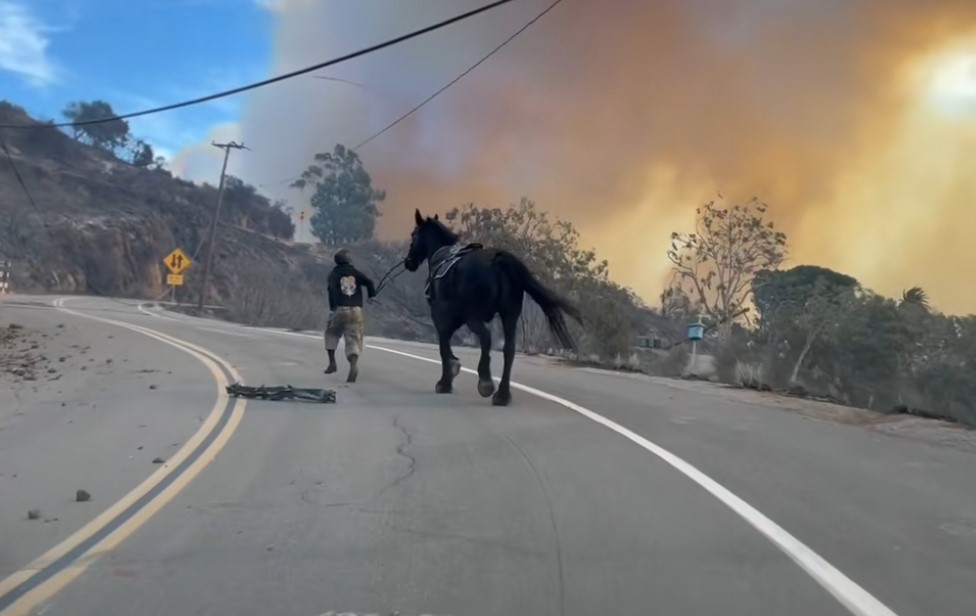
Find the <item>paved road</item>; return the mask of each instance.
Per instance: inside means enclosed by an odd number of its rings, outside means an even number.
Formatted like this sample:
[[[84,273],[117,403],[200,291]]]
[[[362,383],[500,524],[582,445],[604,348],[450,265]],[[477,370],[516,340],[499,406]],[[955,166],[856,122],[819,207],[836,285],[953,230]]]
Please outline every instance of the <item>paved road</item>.
[[[433,395],[435,351],[426,345],[372,339],[356,386],[321,375],[323,355],[318,337],[198,320],[104,300],[77,298],[63,304],[71,313],[33,307],[34,318],[82,325],[94,340],[112,330],[125,349],[114,354],[173,374],[148,395],[120,396],[117,383],[91,394],[104,397],[109,410],[93,419],[81,438],[40,419],[7,426],[0,438],[30,444],[1,454],[0,463],[34,468],[33,498],[72,487],[65,474],[81,473],[102,498],[85,511],[92,519],[155,471],[165,479],[106,528],[54,563],[34,562],[48,579],[29,588],[0,581],[0,616],[10,616],[35,599],[46,616],[122,614],[264,614],[314,616],[330,612],[424,614],[637,614],[806,615],[879,614],[972,615],[976,607],[976,455],[822,421],[645,379],[554,366],[540,358],[518,358],[515,380],[559,399],[518,390],[509,408],[495,408],[475,394],[475,377],[461,375],[456,395]],[[82,512],[46,525],[48,534],[24,531],[37,523],[7,513],[27,506],[23,490],[6,488],[0,476],[0,564],[15,582],[32,579],[28,561],[74,536],[85,522]],[[335,406],[250,401],[243,407],[214,396],[214,379],[233,380],[235,370],[246,383],[335,387],[339,398]],[[160,468],[128,460],[138,439],[158,449],[171,440],[187,443]],[[458,349],[466,367],[474,367],[472,352]],[[10,604],[11,592],[27,593],[29,598]],[[178,454],[193,445],[181,467]]]

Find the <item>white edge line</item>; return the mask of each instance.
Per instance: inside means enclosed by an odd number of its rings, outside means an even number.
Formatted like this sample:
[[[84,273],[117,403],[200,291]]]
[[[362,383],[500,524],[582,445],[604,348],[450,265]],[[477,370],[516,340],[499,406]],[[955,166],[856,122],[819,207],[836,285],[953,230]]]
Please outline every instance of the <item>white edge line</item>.
[[[166,320],[171,321],[178,321],[178,320],[168,316],[152,311],[145,309],[146,302],[138,303],[137,307],[138,311],[142,313],[158,319]]]
[[[696,483],[737,514],[773,543],[852,613],[858,616],[897,616],[897,614],[814,551],[768,517],[697,468],[683,459],[625,427],[601,415],[568,400],[520,383],[511,382],[512,387],[548,401],[561,405],[621,435],[652,453]],[[368,348],[438,365],[441,361],[381,346],[366,344]],[[317,339],[315,335],[271,330],[265,330],[281,334]],[[477,370],[461,367],[462,372],[477,375]],[[501,379],[494,377],[496,383]]]

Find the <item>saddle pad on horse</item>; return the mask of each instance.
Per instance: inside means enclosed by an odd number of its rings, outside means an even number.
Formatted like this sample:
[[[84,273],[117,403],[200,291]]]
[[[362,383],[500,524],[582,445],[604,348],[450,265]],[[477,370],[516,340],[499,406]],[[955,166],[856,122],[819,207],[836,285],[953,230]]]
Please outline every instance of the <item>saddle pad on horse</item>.
[[[455,244],[450,246],[446,246],[436,251],[430,259],[429,266],[429,273],[425,288],[425,296],[428,300],[432,299],[433,289],[433,281],[444,277],[462,257],[484,247],[478,243],[470,243],[465,245]]]
[[[225,387],[227,394],[233,397],[240,397],[276,401],[288,399],[294,399],[325,403],[336,403],[336,392],[332,390],[315,388],[295,388],[289,385],[283,386],[263,386],[256,387],[248,386],[238,383],[234,383]]]

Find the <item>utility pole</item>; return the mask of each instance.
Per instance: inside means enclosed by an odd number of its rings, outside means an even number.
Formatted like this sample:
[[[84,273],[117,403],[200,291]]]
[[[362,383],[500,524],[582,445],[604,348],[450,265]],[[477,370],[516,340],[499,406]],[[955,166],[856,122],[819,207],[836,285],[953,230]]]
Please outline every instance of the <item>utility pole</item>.
[[[202,285],[197,306],[198,312],[202,312],[207,293],[213,257],[215,250],[217,230],[225,186],[225,176],[231,149],[248,149],[243,145],[233,141],[226,143],[220,143],[212,142],[212,146],[224,149],[225,153],[219,183],[217,200],[214,214],[212,218],[209,233],[207,256],[205,260]]]

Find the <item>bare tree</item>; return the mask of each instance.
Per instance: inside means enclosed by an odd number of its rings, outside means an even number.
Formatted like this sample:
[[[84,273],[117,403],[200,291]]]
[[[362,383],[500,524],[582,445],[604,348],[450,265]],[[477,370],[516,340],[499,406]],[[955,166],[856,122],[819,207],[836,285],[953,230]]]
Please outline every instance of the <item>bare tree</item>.
[[[700,307],[710,318],[719,323],[728,323],[746,311],[753,277],[758,271],[776,269],[783,261],[786,254],[786,235],[774,229],[774,223],[763,220],[768,206],[754,199],[745,206],[736,205],[731,208],[721,208],[710,202],[697,209],[696,231],[690,234],[672,233],[671,246],[667,253],[675,274]]]

